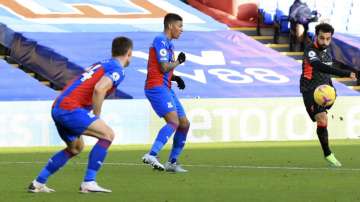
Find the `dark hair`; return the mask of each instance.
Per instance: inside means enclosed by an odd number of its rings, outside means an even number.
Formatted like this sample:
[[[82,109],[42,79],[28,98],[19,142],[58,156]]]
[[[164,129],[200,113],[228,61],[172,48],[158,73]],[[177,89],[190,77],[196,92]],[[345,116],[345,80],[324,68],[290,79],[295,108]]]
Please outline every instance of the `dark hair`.
[[[320,31],[324,33],[331,33],[332,36],[334,33],[334,29],[330,24],[326,23],[320,23],[322,24],[318,24],[315,28],[315,32],[317,36],[318,35]]]
[[[128,50],[132,48],[133,46],[132,40],[126,37],[124,37],[120,36],[122,37],[117,37],[113,39],[112,44],[112,55],[113,57],[120,56],[124,56],[128,51]]]
[[[168,25],[176,21],[182,21],[182,17],[180,15],[173,13],[168,13],[164,18],[164,28],[166,29],[170,26]]]

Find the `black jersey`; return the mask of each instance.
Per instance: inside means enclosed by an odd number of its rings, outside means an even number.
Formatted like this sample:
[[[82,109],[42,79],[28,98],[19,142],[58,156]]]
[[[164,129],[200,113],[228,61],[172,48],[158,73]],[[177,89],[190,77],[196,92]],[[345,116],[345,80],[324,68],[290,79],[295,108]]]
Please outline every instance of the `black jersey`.
[[[342,77],[349,77],[351,72],[347,70],[338,69],[333,66],[333,59],[330,53],[329,48],[322,50],[319,49],[316,43],[313,43],[306,48],[304,52],[302,68],[302,74],[300,80],[300,92],[304,93],[305,92],[313,91],[316,87],[323,84],[327,84],[333,86],[331,79],[331,74]]]

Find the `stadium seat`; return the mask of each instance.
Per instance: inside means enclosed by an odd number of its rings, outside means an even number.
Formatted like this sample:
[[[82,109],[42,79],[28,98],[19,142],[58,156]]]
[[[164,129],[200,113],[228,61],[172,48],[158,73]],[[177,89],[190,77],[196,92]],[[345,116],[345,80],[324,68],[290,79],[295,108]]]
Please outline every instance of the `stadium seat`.
[[[287,0],[278,0],[278,5],[276,11],[276,15],[275,19],[280,25],[280,32],[287,33],[289,32],[289,23],[288,16],[290,7],[292,4],[292,2]]]
[[[277,5],[275,18],[274,33],[274,42],[277,43],[278,43],[279,36],[283,33],[284,33],[288,34],[290,30],[289,18],[288,16],[290,7],[292,4],[292,2],[287,0],[278,0]]]
[[[258,12],[257,31],[258,35],[261,35],[260,30],[260,26],[263,25],[273,25],[275,17],[277,5],[277,0],[270,1],[268,0],[260,0],[259,3]]]
[[[249,0],[246,2],[240,0],[218,1],[216,0],[188,0],[187,2],[192,6],[196,8],[204,13],[225,24],[230,27],[256,27],[256,22],[258,18],[258,11],[257,2],[254,0]]]

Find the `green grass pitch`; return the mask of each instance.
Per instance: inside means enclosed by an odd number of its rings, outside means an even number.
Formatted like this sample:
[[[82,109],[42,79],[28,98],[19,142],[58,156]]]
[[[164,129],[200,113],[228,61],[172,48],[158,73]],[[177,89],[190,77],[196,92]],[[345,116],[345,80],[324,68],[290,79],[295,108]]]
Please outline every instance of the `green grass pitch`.
[[[148,166],[141,163],[141,157],[150,146],[112,146],[104,166],[98,175],[97,181],[101,185],[114,191],[110,194],[79,194],[78,190],[87,162],[88,148],[79,156],[69,161],[67,165],[49,180],[48,186],[55,189],[56,193],[48,194],[44,193],[36,194],[27,193],[26,189],[31,180],[35,177],[51,155],[61,148],[0,148],[0,201],[8,202],[27,201],[42,201],[46,202],[59,201],[80,201],[93,202],[120,201],[152,201],[156,202],[195,201],[199,202],[217,201],[221,202],[234,201],[303,201],[360,201],[360,195],[360,140],[333,140],[331,142],[333,151],[339,160],[343,163],[343,167],[339,169],[328,168],[326,163],[323,159],[321,149],[317,141],[288,142],[256,142],[201,144],[188,144],[180,160],[190,172],[185,174],[173,174],[164,172],[154,171]],[[160,154],[162,162],[166,161],[169,151],[169,147]]]

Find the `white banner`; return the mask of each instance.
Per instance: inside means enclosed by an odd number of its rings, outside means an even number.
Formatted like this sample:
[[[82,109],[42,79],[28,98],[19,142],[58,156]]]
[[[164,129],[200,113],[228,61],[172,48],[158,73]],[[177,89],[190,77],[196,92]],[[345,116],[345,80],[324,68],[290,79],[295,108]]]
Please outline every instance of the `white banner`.
[[[183,99],[184,108],[191,123],[188,140],[190,142],[255,141],[300,140],[317,139],[316,132],[316,124],[311,121],[306,112],[300,97],[294,98],[273,98],[229,99]],[[20,101],[18,102],[0,102],[0,147],[17,146],[49,146],[64,145],[57,132],[50,114],[52,101]],[[156,116],[147,100],[106,100],[102,112],[102,117],[116,133],[114,144],[151,144],[157,133],[165,122]],[[360,138],[360,104],[360,98],[355,96],[348,97],[339,97],[328,114],[329,120],[328,128],[330,139]],[[90,137],[85,139],[87,144],[93,144],[96,140]]]

